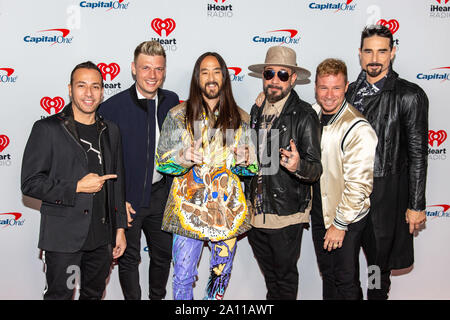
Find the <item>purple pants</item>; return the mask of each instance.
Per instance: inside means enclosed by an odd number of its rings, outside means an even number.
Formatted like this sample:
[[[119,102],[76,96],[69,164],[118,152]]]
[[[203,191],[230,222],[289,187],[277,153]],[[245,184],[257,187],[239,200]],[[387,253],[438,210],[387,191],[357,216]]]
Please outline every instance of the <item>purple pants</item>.
[[[173,296],[174,300],[193,300],[193,285],[196,279],[197,273],[197,267],[203,247],[204,241],[185,237],[174,234],[173,241],[172,253],[174,265],[173,288]],[[236,239],[226,241],[210,242],[211,251],[210,270],[210,275],[204,299],[207,300],[220,300],[222,299],[230,278],[233,260],[236,250]]]

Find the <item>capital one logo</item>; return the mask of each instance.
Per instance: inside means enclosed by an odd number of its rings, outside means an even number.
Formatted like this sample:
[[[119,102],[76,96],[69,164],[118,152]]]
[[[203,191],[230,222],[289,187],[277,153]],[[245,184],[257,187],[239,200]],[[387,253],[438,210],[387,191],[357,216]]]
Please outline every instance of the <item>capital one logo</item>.
[[[176,24],[174,20],[170,18],[166,18],[165,20],[159,19],[161,18],[156,18],[152,20],[151,24],[151,28],[160,36],[162,36],[162,30],[166,31],[165,32],[166,37],[170,35],[170,33],[172,33],[176,26]]]
[[[447,134],[444,130],[440,130],[436,132],[432,130],[429,130],[428,137],[428,141],[430,146],[433,147],[435,142],[436,143],[438,148],[447,138]]]
[[[311,9],[315,10],[324,11],[329,11],[334,10],[335,12],[350,11],[354,11],[356,7],[356,4],[350,5],[353,1],[354,0],[349,0],[343,1],[341,0],[337,2],[339,3],[333,3],[329,1],[326,1],[326,3],[324,3],[316,1],[309,3],[308,7]]]
[[[21,213],[15,212],[9,212],[7,213],[0,213],[0,225],[3,225],[3,228],[10,226],[22,226],[26,220],[22,219],[21,220],[22,214]]]
[[[388,21],[384,19],[381,19],[375,24],[380,25],[387,27],[390,30],[392,34],[394,34],[398,31],[399,27],[399,23],[397,20],[393,19],[392,19]]]
[[[238,67],[228,67],[228,68],[230,72],[230,80],[233,81],[239,81],[237,82],[243,81],[243,79],[244,75],[241,74],[242,70],[242,68]]]
[[[6,76],[9,77],[14,73],[14,69],[10,68],[0,68],[0,70],[1,70],[6,72]]]
[[[300,40],[300,37],[296,37],[298,33],[298,30],[294,29],[280,29],[278,30],[268,31],[269,34],[275,33],[275,35],[265,36],[254,36],[252,40],[254,41],[252,42],[262,43],[267,44],[265,43],[276,44],[298,44]]]
[[[73,37],[67,37],[70,33],[70,29],[60,28],[53,29],[49,29],[37,31],[39,33],[47,32],[41,36],[36,36],[26,35],[23,40],[28,43],[36,43],[34,44],[43,43],[51,43],[51,45],[58,44],[68,44],[72,43]]]
[[[450,67],[440,67],[436,68],[430,69],[433,70],[432,72],[422,73],[417,74],[417,79],[430,81],[431,80],[441,80],[441,82],[449,81],[450,79],[450,73],[449,71]],[[440,70],[438,71],[434,71],[435,70]]]
[[[109,8],[105,11],[109,11],[113,9],[117,10],[120,9],[128,9],[128,7],[129,3],[123,3],[124,0],[120,0],[116,1],[110,1],[106,2],[102,1],[92,2],[84,1],[80,2],[80,7],[85,8],[95,9],[98,8]]]
[[[0,71],[2,71],[0,74],[0,83],[6,83],[8,82],[13,83],[11,82],[16,82],[17,78],[17,76],[11,76],[13,75],[15,70],[12,68],[8,68],[4,67],[6,68],[0,68]]]
[[[9,144],[10,142],[10,138],[9,140],[8,136],[4,135],[0,135],[0,152],[3,152]]]
[[[112,81],[120,72],[120,66],[116,63],[112,62],[114,63],[107,64],[102,62],[102,63],[97,64],[97,66],[100,70],[104,81],[107,81],[106,77],[109,73],[110,77],[110,81]]]
[[[429,208],[436,208],[434,209],[426,210],[426,213],[427,217],[435,218],[448,217],[446,218],[450,217],[450,211],[449,213],[450,205],[446,204],[437,204],[435,205],[430,205],[426,207]]]
[[[40,105],[47,113],[51,115],[51,109],[54,109],[54,114],[58,113],[64,106],[65,102],[63,98],[58,96],[53,98],[46,96],[47,97],[43,97],[40,101]]]

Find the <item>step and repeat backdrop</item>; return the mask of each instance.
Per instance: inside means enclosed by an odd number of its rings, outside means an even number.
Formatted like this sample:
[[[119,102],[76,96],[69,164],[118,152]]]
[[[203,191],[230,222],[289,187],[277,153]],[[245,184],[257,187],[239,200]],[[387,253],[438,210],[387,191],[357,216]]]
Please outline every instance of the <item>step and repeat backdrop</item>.
[[[276,1],[224,0],[167,0],[163,1],[125,0],[106,1],[0,0],[0,221],[0,299],[42,299],[45,282],[44,265],[37,245],[40,216],[40,201],[22,195],[20,189],[20,174],[23,151],[33,123],[57,112],[69,102],[68,91],[69,75],[75,65],[89,59],[99,65],[105,80],[105,99],[132,85],[131,64],[135,47],[144,40],[156,39],[164,45],[167,53],[167,74],[164,87],[177,92],[181,100],[188,99],[190,79],[195,60],[205,51],[216,51],[223,56],[229,68],[235,97],[240,106],[248,111],[262,88],[262,81],[249,75],[248,65],[264,62],[266,49],[274,45],[286,45],[296,50],[299,65],[314,73],[317,65],[325,58],[336,57],[347,62],[350,82],[355,80],[360,70],[358,52],[361,30],[368,24],[383,24],[391,28],[398,50],[393,67],[400,76],[421,86],[429,96],[429,160],[427,188],[427,225],[415,238],[415,264],[411,269],[394,271],[390,299],[450,299],[450,279],[447,272],[450,261],[450,196],[447,185],[450,175],[448,153],[450,68],[448,32],[450,25],[450,0],[280,0]],[[224,299],[265,299],[265,284],[246,238],[239,240],[232,276]],[[314,253],[310,231],[305,231],[298,266],[300,274],[298,299],[321,299],[321,280]],[[210,252],[205,246],[199,267],[199,278],[194,293],[196,299],[202,299],[208,276]],[[118,267],[114,266],[108,282],[105,299],[123,299],[118,279]],[[148,295],[148,257],[146,245],[142,240],[141,284],[144,298]],[[302,98],[311,103],[315,102],[313,78],[310,83],[294,88]],[[360,256],[362,286],[367,287],[366,262],[362,252]],[[169,280],[167,298],[172,299],[172,285]]]

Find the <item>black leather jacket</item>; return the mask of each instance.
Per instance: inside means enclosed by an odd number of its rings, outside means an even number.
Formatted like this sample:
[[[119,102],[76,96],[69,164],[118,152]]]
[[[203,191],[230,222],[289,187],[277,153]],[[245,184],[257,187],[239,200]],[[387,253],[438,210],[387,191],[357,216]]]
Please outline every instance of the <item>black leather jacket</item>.
[[[279,140],[279,148],[286,148],[290,145],[290,139],[294,140],[301,159],[297,171],[293,174],[279,164],[279,149],[273,151],[277,153],[273,158],[271,165],[275,165],[276,169],[272,174],[263,174],[263,212],[283,216],[305,211],[311,199],[311,184],[319,179],[322,171],[320,156],[321,152],[320,145],[320,139],[321,133],[319,120],[311,105],[300,99],[295,91],[292,90],[279,117],[274,121],[269,134],[273,141]],[[251,112],[251,128],[257,130],[259,126],[259,119],[263,109],[253,105]],[[254,204],[258,177],[254,176],[251,181],[247,195]],[[264,166],[260,158],[260,166]],[[272,149],[269,144],[268,150]],[[259,140],[257,144],[259,150]]]
[[[383,87],[379,92],[372,96],[365,97],[363,103],[365,108],[363,113],[376,132],[378,139],[374,168],[374,177],[384,177],[401,173],[403,170],[407,170],[409,185],[409,197],[408,208],[419,211],[425,209],[425,194],[428,150],[427,146],[428,140],[428,99],[424,91],[417,85],[400,78],[396,72],[390,69]],[[356,81],[349,85],[346,97],[351,105],[355,100],[358,89],[367,76],[363,70]]]

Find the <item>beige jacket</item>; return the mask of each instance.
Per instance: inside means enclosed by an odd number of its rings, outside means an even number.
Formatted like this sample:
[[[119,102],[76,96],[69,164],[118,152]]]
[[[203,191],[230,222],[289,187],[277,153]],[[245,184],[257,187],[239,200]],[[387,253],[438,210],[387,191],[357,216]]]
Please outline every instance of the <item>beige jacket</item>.
[[[323,129],[321,145],[323,173],[320,179],[321,194],[324,222],[327,229],[333,224],[337,229],[346,230],[348,225],[361,219],[368,214],[370,207],[370,201],[369,197],[372,191],[373,183],[373,172],[375,152],[378,140],[375,131],[359,111],[345,101],[342,106]],[[313,107],[321,120],[322,114],[320,106],[316,103]]]

